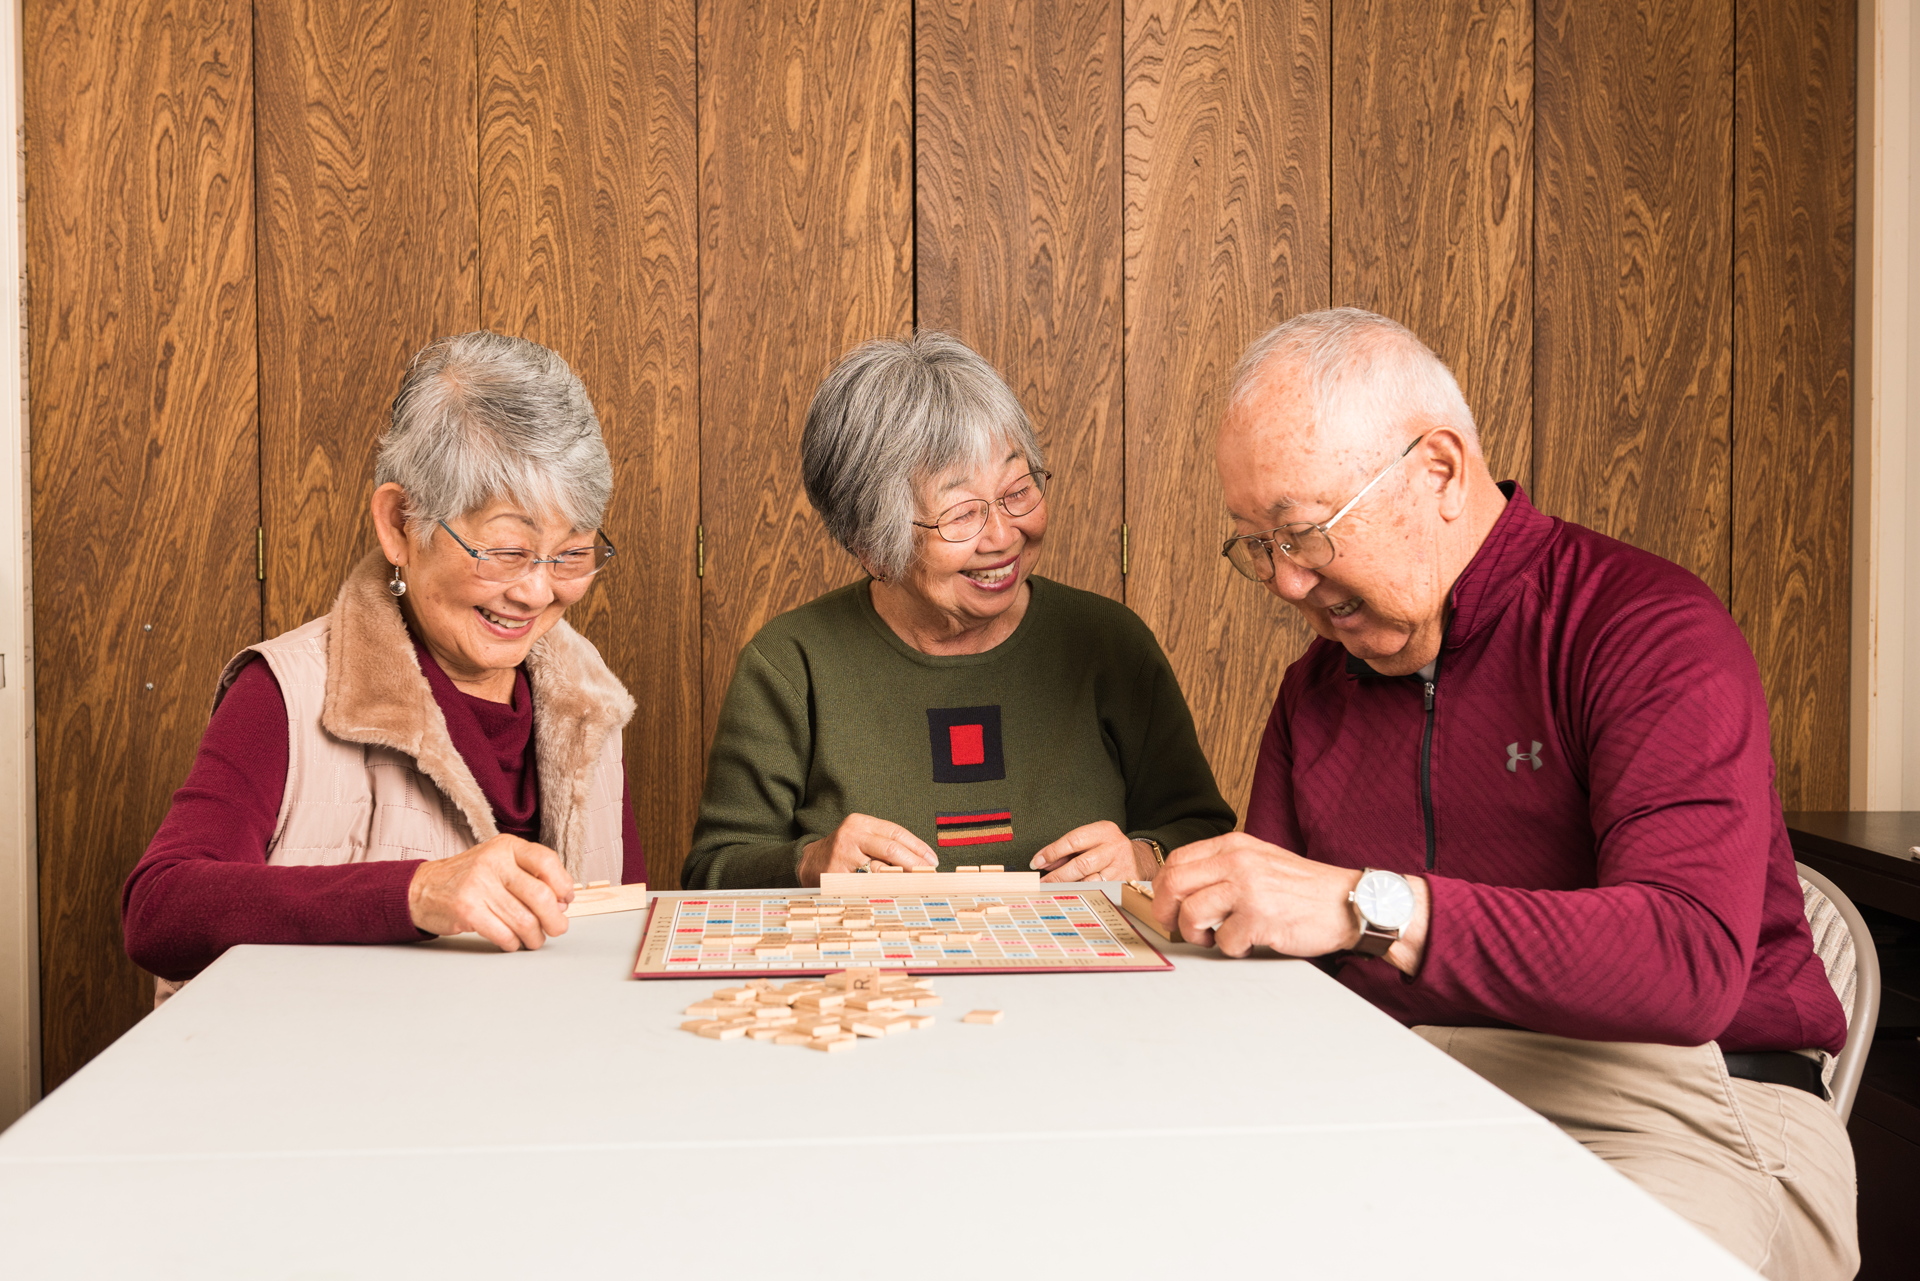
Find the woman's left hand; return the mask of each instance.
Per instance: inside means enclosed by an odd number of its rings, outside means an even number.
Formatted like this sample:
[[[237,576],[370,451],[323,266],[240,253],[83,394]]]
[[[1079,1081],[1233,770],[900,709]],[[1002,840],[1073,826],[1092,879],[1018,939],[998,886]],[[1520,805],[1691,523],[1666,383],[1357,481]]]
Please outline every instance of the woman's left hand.
[[[1111,821],[1102,820],[1076,828],[1042,849],[1034,857],[1030,865],[1035,870],[1073,854],[1073,860],[1043,878],[1043,882],[1152,879],[1157,869],[1157,860],[1146,842],[1132,840]]]

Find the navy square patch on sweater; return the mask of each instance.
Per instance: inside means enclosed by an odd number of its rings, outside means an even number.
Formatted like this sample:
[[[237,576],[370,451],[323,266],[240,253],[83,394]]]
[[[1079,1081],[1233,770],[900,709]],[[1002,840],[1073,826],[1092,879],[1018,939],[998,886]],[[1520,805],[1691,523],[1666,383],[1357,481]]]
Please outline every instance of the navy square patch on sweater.
[[[928,709],[933,781],[943,783],[968,783],[1004,779],[1005,773],[1001,734],[1001,708],[994,705],[985,707]]]

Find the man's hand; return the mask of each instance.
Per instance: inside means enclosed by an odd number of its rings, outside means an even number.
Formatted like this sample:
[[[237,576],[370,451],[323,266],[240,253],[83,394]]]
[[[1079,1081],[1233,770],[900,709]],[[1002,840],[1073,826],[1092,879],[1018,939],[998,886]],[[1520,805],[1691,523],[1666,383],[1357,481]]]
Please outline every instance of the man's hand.
[[[1170,854],[1154,885],[1154,915],[1164,928],[1177,924],[1184,939],[1202,946],[1213,944],[1229,956],[1243,956],[1260,944],[1289,956],[1313,957],[1352,948],[1361,936],[1360,920],[1347,899],[1363,873],[1306,859],[1290,851],[1238,832],[1183,847]],[[1430,901],[1424,878],[1407,877],[1416,901],[1415,915],[1385,959],[1407,974],[1416,973],[1424,950]]]
[[[806,846],[797,873],[800,886],[818,888],[822,872],[855,872],[870,862],[876,861],[906,868],[917,866],[937,866],[939,859],[923,841],[899,824],[855,812],[846,816],[833,835]]]
[[[1074,829],[1042,849],[1032,859],[1030,867],[1036,870],[1069,855],[1075,856],[1071,862],[1042,878],[1044,882],[1064,882],[1086,880],[1111,880],[1118,881],[1152,878],[1158,863],[1146,842],[1132,840],[1111,821],[1101,820]]]
[[[409,887],[409,907],[415,927],[439,936],[474,931],[503,950],[538,949],[548,937],[565,933],[569,924],[563,908],[574,900],[573,881],[554,850],[504,833],[452,857],[424,862],[416,871]]]

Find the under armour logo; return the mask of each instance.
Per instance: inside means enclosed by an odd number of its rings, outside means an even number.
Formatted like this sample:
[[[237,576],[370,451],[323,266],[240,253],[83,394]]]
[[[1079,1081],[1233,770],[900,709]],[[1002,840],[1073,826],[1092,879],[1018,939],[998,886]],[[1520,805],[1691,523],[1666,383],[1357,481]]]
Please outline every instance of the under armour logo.
[[[1508,760],[1506,766],[1509,772],[1516,772],[1520,761],[1531,761],[1533,769],[1537,771],[1544,764],[1539,754],[1543,744],[1535,739],[1531,744],[1531,751],[1524,753],[1520,752],[1518,741],[1507,745]]]

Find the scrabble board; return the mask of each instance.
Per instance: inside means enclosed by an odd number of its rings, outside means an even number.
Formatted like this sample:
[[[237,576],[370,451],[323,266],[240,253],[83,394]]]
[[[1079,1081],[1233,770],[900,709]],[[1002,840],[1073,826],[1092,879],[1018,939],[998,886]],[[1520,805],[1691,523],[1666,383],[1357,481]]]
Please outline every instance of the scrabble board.
[[[894,967],[921,974],[1168,970],[1173,967],[1098,890],[1056,892],[1051,886],[1043,892],[915,895],[821,895],[772,891],[653,900],[632,976],[641,979],[708,976],[724,973],[771,977],[819,974],[857,966]]]

